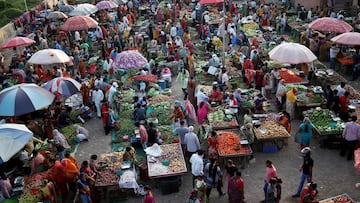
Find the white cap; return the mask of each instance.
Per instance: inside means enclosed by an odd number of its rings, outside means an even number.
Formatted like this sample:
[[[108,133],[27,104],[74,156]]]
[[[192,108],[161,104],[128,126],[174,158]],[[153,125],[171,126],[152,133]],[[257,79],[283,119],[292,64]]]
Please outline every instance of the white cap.
[[[193,126],[189,126],[189,131],[192,132],[194,131],[194,127]]]
[[[119,86],[117,82],[113,82],[112,85],[112,86],[116,87],[120,87]]]

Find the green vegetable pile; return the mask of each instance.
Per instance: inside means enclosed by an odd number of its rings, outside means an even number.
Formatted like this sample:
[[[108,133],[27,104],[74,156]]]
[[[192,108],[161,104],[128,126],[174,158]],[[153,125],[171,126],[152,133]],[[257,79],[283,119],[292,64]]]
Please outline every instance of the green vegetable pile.
[[[120,117],[122,118],[126,117],[124,118],[128,117],[127,118],[131,117],[132,113],[133,115],[134,109],[134,105],[130,103],[122,103],[121,106],[121,110],[119,114]]]
[[[122,91],[122,102],[125,103],[132,103],[133,101],[133,97],[137,95],[136,94],[135,90],[131,89],[127,90]]]
[[[314,94],[314,97],[310,97],[306,96],[306,94],[304,93],[300,93],[302,94],[297,95],[297,99],[300,101],[297,103],[304,104],[321,104],[323,102],[323,98],[318,94]]]
[[[224,113],[222,110],[218,110],[214,112],[208,114],[208,119],[211,124],[214,121],[224,121],[225,114]]]
[[[168,144],[172,143],[172,140],[174,137],[173,129],[171,125],[161,125],[163,126],[159,126],[158,129],[162,136],[163,140],[163,144]],[[167,137],[167,139],[164,139],[164,137]]]
[[[290,84],[285,85],[286,91],[292,90],[290,89],[294,87],[298,92],[305,92],[309,89],[305,86],[303,85]]]
[[[154,113],[155,114],[159,121],[159,125],[170,125],[171,123],[171,119],[169,119],[171,115],[172,112],[171,107],[171,103],[169,102],[159,102],[161,103],[157,103],[150,105],[154,110],[153,114]]]
[[[130,138],[133,134],[134,136],[135,127],[132,120],[129,118],[120,118],[119,123],[120,121],[120,128],[116,133],[115,137],[113,137],[112,142],[122,142],[122,139],[124,135],[128,135]]]
[[[254,102],[252,101],[244,101],[241,103],[241,107],[246,108],[254,108],[255,106]]]
[[[341,121],[336,121],[338,122],[333,121],[332,116],[332,112],[328,109],[321,109],[315,108],[317,109],[311,109],[303,112],[304,116],[308,117],[314,126],[320,134],[320,135],[341,133],[342,132],[344,127],[344,123]]]

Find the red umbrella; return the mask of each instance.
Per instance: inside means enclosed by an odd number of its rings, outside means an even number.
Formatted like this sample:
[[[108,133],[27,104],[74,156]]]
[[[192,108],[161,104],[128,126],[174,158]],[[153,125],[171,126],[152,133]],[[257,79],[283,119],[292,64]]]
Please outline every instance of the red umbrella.
[[[214,4],[223,3],[224,0],[200,0],[200,2],[198,3],[203,4]]]
[[[87,29],[96,27],[99,24],[93,18],[86,16],[75,16],[67,19],[63,26],[62,25],[61,29],[66,31],[77,30],[87,30]]]
[[[131,79],[136,81],[140,81],[149,82],[156,83],[157,81],[157,76],[152,74],[148,74],[150,75],[137,75],[132,77]]]
[[[9,41],[4,44],[1,48],[11,48],[19,46],[34,44],[35,42],[35,41],[29,38],[25,37],[16,37],[9,40]]]
[[[327,17],[323,17],[315,20],[309,24],[309,28],[321,31],[329,32],[333,32],[340,33],[350,32],[354,28],[349,24],[345,22],[345,21],[334,18]]]
[[[356,32],[346,32],[348,33],[344,33],[332,38],[331,41],[332,41],[339,44],[350,45],[357,46],[355,45],[360,45],[360,33]]]

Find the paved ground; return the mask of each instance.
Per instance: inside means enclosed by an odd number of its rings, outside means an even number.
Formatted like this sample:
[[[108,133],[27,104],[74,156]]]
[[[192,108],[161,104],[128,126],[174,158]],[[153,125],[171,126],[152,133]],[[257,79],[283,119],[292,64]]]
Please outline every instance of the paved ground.
[[[278,170],[278,174],[283,180],[283,190],[281,202],[300,202],[290,196],[296,192],[300,174],[298,170],[302,163],[302,158],[299,153],[298,145],[294,144],[292,136],[289,141],[289,145],[284,147],[281,151],[274,153],[265,153],[255,152],[256,162],[252,164],[248,164],[242,171],[245,184],[245,195],[248,203],[253,203],[261,201],[264,195],[262,190],[265,173],[265,161],[268,159],[272,160]],[[360,182],[360,173],[355,170],[352,161],[348,161],[339,155],[339,150],[324,149],[319,147],[317,138],[312,143],[312,155],[315,162],[313,180],[318,183],[319,191],[318,199],[322,199],[343,193],[347,193],[356,200],[360,200],[360,190],[355,188],[355,183]],[[94,153],[99,154],[106,152],[110,152],[110,136],[105,136],[103,130],[101,120],[94,119],[86,123],[86,127],[89,129],[91,136],[89,142],[83,143],[79,146],[76,156],[80,160],[88,159],[90,155]],[[185,202],[191,190],[191,174],[188,172],[184,177],[183,182],[179,192],[168,195],[162,195],[160,190],[157,186],[159,181],[152,180],[145,183],[152,185],[155,196],[158,203],[172,202],[177,203]],[[211,195],[210,202],[227,202],[227,196],[219,197],[214,189]],[[180,98],[182,93],[176,83],[172,88],[176,98]],[[141,202],[141,197],[130,196],[125,202]],[[299,120],[292,121],[293,130],[293,134],[298,130]],[[101,202],[123,202],[112,198],[112,201],[104,200]]]

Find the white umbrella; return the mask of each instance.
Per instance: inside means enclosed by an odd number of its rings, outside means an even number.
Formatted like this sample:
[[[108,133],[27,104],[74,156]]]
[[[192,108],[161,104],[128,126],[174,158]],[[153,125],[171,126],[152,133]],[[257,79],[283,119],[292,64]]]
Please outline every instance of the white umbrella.
[[[273,48],[269,53],[269,58],[277,61],[284,64],[292,64],[309,63],[314,61],[318,58],[312,53],[312,51],[305,46],[297,43],[283,43]]]
[[[70,62],[70,58],[66,53],[61,50],[55,49],[44,49],[39,51],[38,51],[34,54],[31,57],[28,62],[32,64],[41,64],[45,65],[48,64],[65,63]]]
[[[55,11],[50,13],[45,17],[48,19],[61,19],[68,18],[68,16],[64,13],[59,11]]]
[[[0,164],[9,160],[10,159],[17,153],[29,142],[33,135],[33,134],[25,125],[19,124],[1,124],[0,127]]]
[[[75,9],[70,12],[69,15],[72,16],[80,16],[89,15],[94,13],[98,11],[98,8],[94,5],[86,3],[82,4],[79,4],[79,5],[75,7]]]

